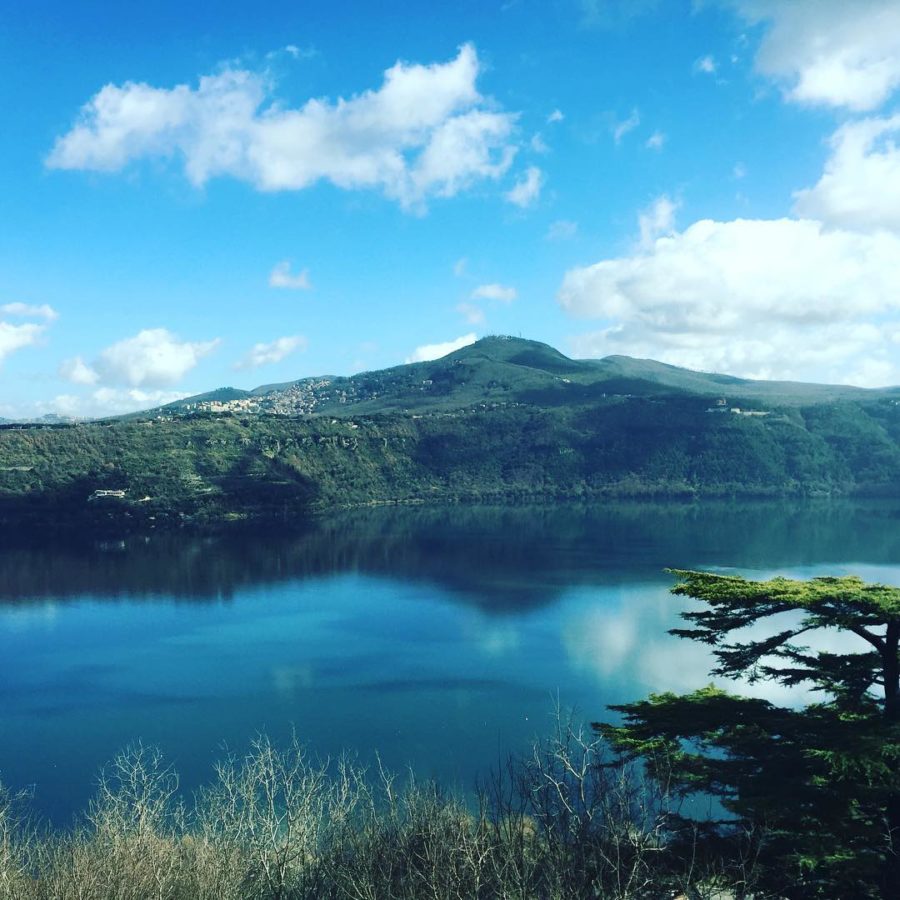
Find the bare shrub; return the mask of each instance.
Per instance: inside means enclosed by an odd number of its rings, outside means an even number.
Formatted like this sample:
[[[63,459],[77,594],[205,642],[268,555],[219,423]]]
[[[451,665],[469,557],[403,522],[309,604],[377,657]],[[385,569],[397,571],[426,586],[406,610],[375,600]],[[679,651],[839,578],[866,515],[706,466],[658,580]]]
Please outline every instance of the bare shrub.
[[[295,736],[286,750],[278,751],[265,736],[255,739],[249,752],[240,760],[230,757],[216,766],[217,783],[203,794],[197,812],[198,827],[207,845],[231,862],[243,859],[244,871],[241,879],[243,896],[271,898],[275,900],[297,896],[317,896],[320,869],[318,858],[325,830],[330,820],[332,792],[326,764],[312,764]]]
[[[328,865],[329,879],[339,896],[360,900],[376,900],[381,897],[456,900],[485,896],[487,860],[492,850],[490,835],[483,816],[470,810],[457,798],[447,795],[433,782],[419,784],[411,774],[402,788],[398,790],[396,778],[379,767],[377,777],[371,784],[363,771],[345,767],[343,777],[347,786],[342,793],[352,798],[351,815],[345,817],[335,834]]]
[[[89,809],[86,822],[68,834],[44,839],[34,891],[36,896],[65,900],[107,900],[166,900],[179,896],[179,882],[183,864],[180,847],[185,827],[184,808],[177,795],[178,779],[158,750],[136,743],[121,753],[101,772],[97,794]]]
[[[0,783],[0,897],[16,900],[26,897],[30,884],[30,876],[33,866],[34,843],[27,819],[26,805],[29,797],[26,793],[13,794]]]
[[[512,759],[474,795],[454,796],[432,782],[419,783],[410,775],[401,781],[377,764],[371,771],[343,758],[332,764],[311,759],[295,737],[283,750],[259,736],[243,756],[230,756],[216,767],[217,777],[188,812],[179,798],[177,777],[156,750],[137,744],[124,751],[103,772],[96,797],[82,825],[69,832],[39,834],[20,826],[10,795],[0,792],[0,898],[14,900],[570,900],[574,899],[633,900],[680,896],[694,900],[760,897],[752,894],[754,853],[761,836],[750,836],[735,857],[699,860],[678,824],[680,820],[666,787],[644,779],[639,770],[607,765],[604,745],[574,722],[559,717],[555,732],[525,759]]]

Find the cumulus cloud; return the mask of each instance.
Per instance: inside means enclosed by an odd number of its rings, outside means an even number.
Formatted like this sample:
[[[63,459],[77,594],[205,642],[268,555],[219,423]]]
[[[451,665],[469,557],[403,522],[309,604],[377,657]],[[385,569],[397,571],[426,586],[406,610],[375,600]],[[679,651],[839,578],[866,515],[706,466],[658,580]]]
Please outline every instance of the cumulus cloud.
[[[38,343],[45,331],[48,324],[57,318],[57,313],[47,304],[36,306],[18,302],[13,302],[0,306],[0,315],[14,318],[41,319],[42,323],[30,322],[15,324],[0,318],[0,364],[13,352]]]
[[[411,355],[406,358],[405,363],[411,363],[435,360],[475,342],[478,336],[474,333],[469,333],[453,340],[442,343],[418,346]]]
[[[471,299],[476,300],[483,299],[509,303],[516,299],[517,295],[517,290],[513,287],[497,283],[491,283],[478,286],[471,292]]]
[[[297,274],[291,274],[291,266],[290,261],[284,260],[275,265],[270,274],[268,283],[270,287],[281,289],[306,290],[312,290],[312,285],[309,276],[309,271],[305,268]]]
[[[60,376],[73,383],[85,385],[92,385],[98,382],[100,377],[98,372],[89,365],[79,356],[66,360],[60,364],[59,371]]]
[[[507,201],[522,208],[526,208],[536,202],[539,197],[544,181],[543,172],[537,167],[531,165],[516,183],[504,196]]]
[[[408,208],[420,208],[428,196],[453,196],[479,180],[500,178],[508,169],[517,150],[510,140],[517,116],[500,111],[477,91],[476,83],[481,67],[475,48],[467,43],[450,62],[422,65],[399,62],[385,72],[382,86],[347,99],[313,98],[297,109],[282,105],[273,96],[273,83],[257,73],[232,67],[200,78],[196,88],[184,84],[162,89],[143,83],[108,84],[85,104],[74,127],[57,140],[46,162],[52,168],[116,172],[135,160],[176,157],[182,160],[187,178],[198,187],[215,177],[229,176],[244,180],[263,191],[302,190],[323,179],[342,189],[376,189]]]
[[[166,329],[158,328],[141,330],[136,336],[117,342],[101,352],[96,367],[104,381],[127,384],[133,387],[150,386],[160,387],[175,384],[203,358],[219,345],[219,339],[201,342],[183,341]]]
[[[831,153],[820,181],[814,187],[795,193],[795,208],[799,215],[820,219],[828,224],[862,230],[885,228],[900,232],[900,150],[895,141],[900,129],[900,114],[885,118],[868,118],[844,124],[830,138]]]
[[[900,85],[900,5],[894,0],[801,0],[722,0],[734,8],[751,24],[767,23],[768,27],[756,58],[758,72],[783,82],[787,99],[795,102],[840,107],[857,111],[870,111],[882,105]]]
[[[696,60],[693,66],[693,71],[697,73],[714,75],[717,70],[717,65],[715,59],[711,55],[707,55]]]
[[[36,305],[27,304],[20,302],[14,302],[0,306],[0,314],[25,318],[38,318],[48,322],[55,321],[58,317],[58,313],[50,306],[46,304]]]
[[[900,237],[884,232],[869,234],[826,227],[811,220],[770,220],[698,221],[682,232],[674,232],[641,245],[633,255],[608,259],[567,272],[557,296],[562,307],[573,316],[603,320],[602,328],[575,341],[577,354],[589,356],[617,353],[657,358],[674,364],[753,377],[852,382],[869,385],[900,382],[895,359],[900,336]]]
[[[305,349],[308,343],[306,338],[301,335],[281,337],[269,343],[257,343],[251,349],[241,360],[234,364],[235,370],[252,369],[267,365],[277,363],[298,350]]]
[[[666,134],[660,131],[656,131],[646,140],[645,145],[646,149],[661,150],[665,145],[667,138]]]
[[[189,396],[183,392],[160,390],[125,389],[106,387],[101,387],[87,395],[61,394],[48,401],[42,401],[36,405],[38,414],[53,413],[60,415],[82,418],[92,418],[116,415],[158,407]]]
[[[66,361],[61,365],[60,373],[75,383],[86,384],[101,383],[105,386],[125,385],[134,388],[161,388],[175,384],[203,358],[218,346],[219,339],[202,342],[183,341],[164,328],[142,330],[137,335],[122,340],[104,349],[90,366],[79,357]]]
[[[0,320],[0,364],[9,355],[19,349],[33,345],[37,343],[44,330],[42,326],[34,323],[27,323],[19,325],[14,325]]]
[[[557,108],[552,111],[548,116],[546,121],[549,124],[557,123],[563,121],[565,117],[561,110]]]

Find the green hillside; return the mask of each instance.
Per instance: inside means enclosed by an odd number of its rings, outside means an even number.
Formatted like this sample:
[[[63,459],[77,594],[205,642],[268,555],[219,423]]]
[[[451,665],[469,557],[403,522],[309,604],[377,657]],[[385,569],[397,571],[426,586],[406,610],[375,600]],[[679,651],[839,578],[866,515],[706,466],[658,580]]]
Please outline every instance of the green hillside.
[[[653,361],[611,356],[601,360],[572,360],[544,343],[494,335],[434,361],[411,364],[347,377],[318,376],[287,383],[264,385],[249,391],[226,388],[180,400],[151,413],[167,415],[202,412],[224,412],[223,404],[235,413],[326,414],[337,416],[399,412],[455,411],[483,403],[523,403],[534,406],[553,407],[588,404],[611,394],[653,396],[685,394],[712,399],[756,401],[785,406],[852,401],[866,401],[880,397],[900,397],[900,389],[874,391],[844,386],[758,381],[687,370]]]
[[[850,401],[870,399],[875,396],[889,396],[900,397],[900,389],[890,388],[876,391],[844,385],[826,385],[795,382],[750,380],[727,375],[691,371],[651,360],[644,360],[621,356],[610,356],[593,364],[610,377],[638,379],[685,392],[709,396],[724,395],[732,398],[766,400],[784,405],[800,405],[808,403],[827,403],[844,400]]]
[[[11,527],[27,522],[141,528],[219,524],[232,521],[297,521],[319,511],[381,503],[546,500],[649,496],[896,494],[900,489],[900,407],[895,392],[744,381],[618,357],[577,362],[538,342],[495,338],[481,341],[442,359],[339,379],[306,379],[261,395],[223,389],[138,418],[70,425],[0,426],[0,524]],[[256,396],[274,398],[275,407],[252,408]]]

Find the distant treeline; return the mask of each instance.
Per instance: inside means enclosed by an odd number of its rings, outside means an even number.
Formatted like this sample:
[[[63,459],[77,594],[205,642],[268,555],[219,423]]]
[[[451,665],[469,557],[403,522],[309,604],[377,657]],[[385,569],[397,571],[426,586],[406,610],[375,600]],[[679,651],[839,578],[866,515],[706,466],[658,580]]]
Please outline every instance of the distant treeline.
[[[479,405],[454,411],[418,415],[389,413],[360,417],[203,415],[84,424],[66,428],[29,427],[0,430],[0,527],[20,527],[28,522],[65,527],[73,525],[139,530],[180,526],[206,527],[232,522],[297,523],[320,511],[382,503],[546,501],[606,497],[896,495],[900,490],[900,407],[888,399],[766,409],[764,416],[711,411],[708,397],[676,396],[611,396],[579,405],[548,407],[527,404]],[[124,497],[102,494],[124,490]]]

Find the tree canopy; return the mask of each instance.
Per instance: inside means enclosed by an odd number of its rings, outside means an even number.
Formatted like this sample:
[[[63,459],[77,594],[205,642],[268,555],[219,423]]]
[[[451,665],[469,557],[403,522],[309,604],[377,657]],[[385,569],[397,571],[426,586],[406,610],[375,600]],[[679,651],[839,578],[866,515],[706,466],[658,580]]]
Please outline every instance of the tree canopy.
[[[666,782],[671,790],[695,801],[684,809],[699,809],[701,797],[713,800],[714,815],[684,812],[672,821],[674,839],[693,841],[698,851],[748,870],[747,886],[782,897],[900,897],[900,588],[865,583],[856,577],[825,577],[802,581],[780,578],[756,582],[736,576],[677,570],[673,593],[694,598],[703,605],[681,614],[689,625],[671,633],[712,646],[716,663],[711,675],[754,682],[764,679],[814,692],[815,702],[778,706],[768,700],[741,696],[711,685],[685,695],[659,694],[638,702],[612,707],[623,716],[621,722],[595,724],[622,758],[644,760],[651,775]],[[839,632],[855,636],[842,642],[828,638]],[[819,641],[819,650],[803,642]]]

